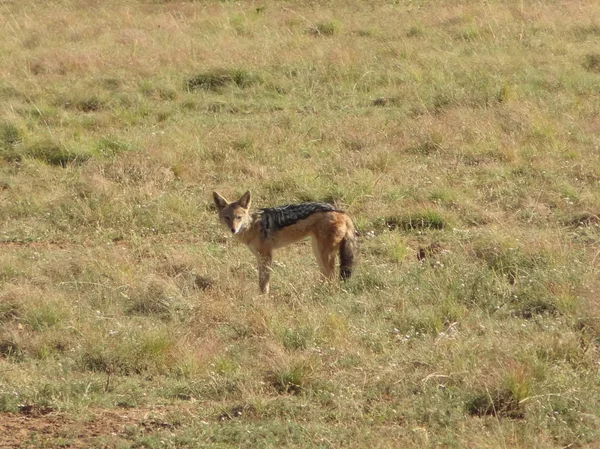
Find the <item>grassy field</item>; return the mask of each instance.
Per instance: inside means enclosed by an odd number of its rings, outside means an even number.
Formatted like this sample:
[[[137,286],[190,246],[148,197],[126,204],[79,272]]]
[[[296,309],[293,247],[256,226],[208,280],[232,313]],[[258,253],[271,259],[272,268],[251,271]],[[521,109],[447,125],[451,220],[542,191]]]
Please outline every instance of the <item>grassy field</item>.
[[[600,447],[600,3],[592,0],[487,1],[433,0],[286,2],[61,0],[20,2],[8,0],[0,3],[0,447],[209,448],[471,447]],[[219,228],[211,196],[213,189],[232,199],[251,188],[257,208],[305,200],[330,201],[348,211],[361,231],[358,266],[352,279],[343,285],[322,283],[308,243],[278,251],[269,298],[259,295],[254,257]]]

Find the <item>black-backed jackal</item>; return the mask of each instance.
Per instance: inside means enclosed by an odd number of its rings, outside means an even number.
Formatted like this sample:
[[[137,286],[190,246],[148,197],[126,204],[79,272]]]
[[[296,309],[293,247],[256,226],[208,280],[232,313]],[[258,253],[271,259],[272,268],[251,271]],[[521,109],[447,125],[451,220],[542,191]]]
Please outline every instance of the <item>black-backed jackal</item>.
[[[213,192],[213,198],[219,212],[219,221],[253,252],[257,257],[259,273],[259,285],[261,292],[268,294],[273,250],[296,242],[306,237],[311,237],[313,249],[321,271],[326,278],[333,278],[336,255],[339,251],[340,263],[340,277],[343,281],[351,276],[354,261],[355,229],[351,219],[346,213],[329,204],[313,202],[287,205],[271,208],[265,208],[250,212],[251,195],[248,190],[239,200],[230,203],[217,192]]]

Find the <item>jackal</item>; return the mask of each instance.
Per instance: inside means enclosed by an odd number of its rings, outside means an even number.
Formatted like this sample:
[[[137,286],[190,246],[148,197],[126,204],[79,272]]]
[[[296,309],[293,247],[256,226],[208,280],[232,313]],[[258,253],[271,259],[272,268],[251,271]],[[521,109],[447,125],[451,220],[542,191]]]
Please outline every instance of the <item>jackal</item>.
[[[240,199],[234,202],[229,202],[217,192],[213,192],[214,201],[219,212],[220,222],[230,230],[238,240],[247,245],[257,258],[259,275],[259,286],[262,293],[268,293],[273,250],[296,242],[307,237],[311,237],[313,250],[322,273],[326,278],[333,278],[336,255],[339,251],[340,263],[340,277],[343,281],[351,276],[354,261],[355,245],[355,228],[351,219],[345,212],[325,203],[311,202],[259,209],[250,213],[251,195],[248,190]]]

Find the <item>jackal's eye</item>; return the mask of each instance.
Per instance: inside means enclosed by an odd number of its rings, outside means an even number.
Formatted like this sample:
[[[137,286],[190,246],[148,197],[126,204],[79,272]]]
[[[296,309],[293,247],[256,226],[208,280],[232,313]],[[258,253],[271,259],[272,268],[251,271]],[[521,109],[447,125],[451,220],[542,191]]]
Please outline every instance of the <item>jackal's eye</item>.
[[[235,217],[235,219],[240,220],[242,219],[242,216],[239,216],[239,215]]]
[[[227,216],[226,215],[225,219],[227,222],[231,221],[231,217]]]

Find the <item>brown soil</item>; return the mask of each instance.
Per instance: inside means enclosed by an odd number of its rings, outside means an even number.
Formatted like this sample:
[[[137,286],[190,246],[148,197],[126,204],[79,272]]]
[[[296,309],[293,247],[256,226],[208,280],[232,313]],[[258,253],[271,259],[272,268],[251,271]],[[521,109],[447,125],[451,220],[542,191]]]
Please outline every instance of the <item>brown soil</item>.
[[[157,409],[118,409],[116,410],[100,410],[84,418],[78,420],[56,413],[33,412],[26,414],[18,414],[6,413],[0,414],[0,449],[14,448],[47,447],[65,446],[71,448],[86,448],[93,447],[114,448],[120,443],[124,443],[131,432],[148,432],[158,428],[173,427],[159,418],[165,411]]]

